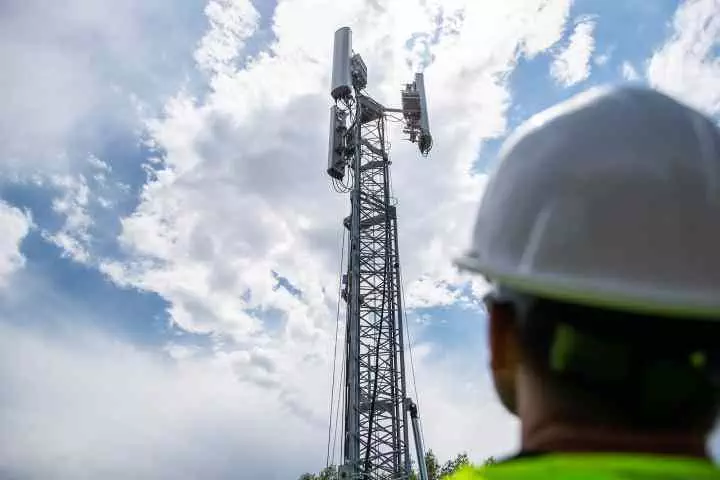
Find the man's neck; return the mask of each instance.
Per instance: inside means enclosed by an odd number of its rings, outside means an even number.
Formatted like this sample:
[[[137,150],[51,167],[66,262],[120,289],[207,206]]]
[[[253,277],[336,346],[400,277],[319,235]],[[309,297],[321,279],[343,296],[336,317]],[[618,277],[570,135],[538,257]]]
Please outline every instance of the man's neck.
[[[704,432],[658,432],[637,431],[616,426],[608,426],[602,422],[580,424],[576,421],[569,421],[567,417],[567,409],[561,407],[548,389],[547,385],[530,372],[520,368],[517,380],[522,388],[518,388],[518,414],[522,424],[521,443],[523,450],[554,452],[620,452],[670,455],[708,459]]]
[[[635,432],[597,426],[585,426],[565,425],[561,423],[551,423],[530,428],[523,426],[522,437],[522,449],[529,451],[562,452],[617,452],[640,453],[672,455],[709,459],[703,438],[696,434],[676,434]]]

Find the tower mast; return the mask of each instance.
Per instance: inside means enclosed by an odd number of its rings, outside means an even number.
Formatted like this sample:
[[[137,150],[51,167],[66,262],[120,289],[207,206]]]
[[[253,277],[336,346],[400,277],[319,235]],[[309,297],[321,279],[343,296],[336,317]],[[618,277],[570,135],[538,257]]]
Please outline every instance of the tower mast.
[[[409,434],[410,422],[415,429],[415,442],[420,461],[424,461],[416,406],[407,396],[405,371],[402,296],[397,227],[397,209],[390,191],[390,163],[386,145],[386,116],[391,112],[404,114],[404,130],[409,140],[418,143],[421,153],[426,156],[432,145],[428,122],[422,73],[416,74],[414,82],[406,85],[401,94],[403,107],[399,109],[386,108],[363,92],[367,83],[367,69],[361,57],[351,51],[351,30],[345,26],[335,33],[331,95],[336,103],[331,107],[328,173],[337,191],[350,193],[351,213],[343,222],[349,233],[347,273],[343,275],[343,298],[346,302],[345,395],[343,434],[343,463],[340,468],[340,479],[407,479],[411,471]],[[414,413],[413,422],[408,421],[409,411]]]

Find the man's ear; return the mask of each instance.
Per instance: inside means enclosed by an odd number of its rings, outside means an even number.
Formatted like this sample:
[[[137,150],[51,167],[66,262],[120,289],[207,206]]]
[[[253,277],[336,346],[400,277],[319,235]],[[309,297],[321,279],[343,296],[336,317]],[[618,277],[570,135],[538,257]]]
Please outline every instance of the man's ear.
[[[495,388],[501,401],[507,410],[517,415],[516,388],[516,375],[520,362],[520,352],[518,334],[514,311],[511,305],[491,301],[487,303],[488,321],[488,333],[490,352],[490,366]]]

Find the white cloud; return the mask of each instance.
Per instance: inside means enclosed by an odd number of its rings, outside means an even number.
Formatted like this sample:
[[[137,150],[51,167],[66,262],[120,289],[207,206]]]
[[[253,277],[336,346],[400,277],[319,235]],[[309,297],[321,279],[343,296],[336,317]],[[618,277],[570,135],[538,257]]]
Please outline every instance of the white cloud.
[[[588,19],[581,19],[576,25],[574,30],[570,37],[568,45],[556,55],[551,65],[551,75],[558,83],[564,86],[571,86],[589,78],[591,67],[590,62],[595,46],[595,41],[593,37],[595,22]]]
[[[175,1],[165,0],[149,2],[138,0],[118,2],[107,0],[70,0],[62,2],[46,2],[39,0],[24,0],[4,9],[0,18],[0,57],[3,67],[0,84],[4,99],[0,107],[0,167],[17,170],[63,171],[73,163],[75,156],[62,154],[68,151],[97,147],[111,126],[136,126],[138,121],[130,96],[135,93],[140,99],[174,90],[182,74],[179,66],[185,60],[180,50],[188,47],[196,40],[183,15],[192,7],[192,2],[185,2],[180,8]]]
[[[315,467],[325,451],[318,428],[289,412],[278,398],[256,384],[238,381],[230,358],[192,359],[175,364],[117,341],[81,332],[73,339],[58,340],[1,325],[0,374],[3,384],[0,441],[4,446],[0,454],[3,476],[30,478],[83,479],[158,478],[266,478],[271,479],[294,478],[303,470]]]
[[[623,61],[621,69],[623,78],[630,81],[634,81],[640,79],[640,75],[631,63],[627,61]]]
[[[78,262],[85,263],[89,262],[89,256],[87,245],[90,239],[89,230],[92,220],[87,211],[90,195],[90,191],[86,180],[83,175],[74,176],[57,174],[50,178],[52,186],[60,191],[60,195],[53,200],[52,205],[53,211],[65,219],[63,225],[58,231],[51,234],[47,233],[44,236],[61,248],[63,252]]]
[[[421,277],[411,284],[406,293],[406,297],[405,308],[417,308],[439,306],[447,306],[456,303],[460,297],[459,291],[453,291],[445,281],[436,281],[427,277]]]
[[[240,70],[224,70],[210,78],[211,92],[201,100],[180,94],[167,104],[165,117],[148,122],[154,143],[166,152],[163,165],[143,192],[141,205],[123,223],[122,242],[132,259],[122,264],[106,262],[103,268],[119,282],[157,292],[172,303],[173,320],[188,330],[230,333],[241,340],[263,335],[262,322],[242,312],[254,307],[280,308],[291,331],[309,330],[310,338],[327,330],[334,307],[342,217],[346,214],[348,198],[331,193],[324,173],[330,52],[333,30],[346,23],[354,27],[354,48],[363,55],[369,67],[371,89],[383,103],[399,104],[397,89],[413,75],[402,59],[412,59],[415,53],[406,51],[405,42],[415,32],[433,33],[438,14],[443,21],[437,42],[427,46],[435,60],[425,71],[436,147],[429,159],[420,159],[414,146],[401,141],[398,129],[393,129],[393,188],[399,200],[400,236],[404,273],[408,288],[422,276],[441,288],[459,283],[449,259],[466,244],[485,177],[472,171],[482,140],[503,134],[510,96],[504,79],[516,64],[518,52],[534,53],[560,38],[569,2],[526,2],[488,7],[469,2],[419,4],[413,0],[374,5],[363,2],[313,4],[313,22],[304,20],[311,9],[303,2],[279,3],[272,28],[277,38],[271,53],[261,53]],[[212,41],[240,59],[250,26],[235,36],[236,23],[217,12],[210,33],[201,43],[201,50],[213,50]],[[274,288],[273,270],[282,274],[304,293],[301,300]],[[436,299],[445,303],[452,294],[438,290]],[[227,14],[252,8],[236,4]],[[218,33],[229,24],[230,34]]]
[[[288,391],[277,396],[274,383],[276,363],[267,360],[264,351],[211,357],[189,353],[174,361],[79,327],[63,336],[49,335],[0,323],[0,380],[4,386],[1,395],[0,464],[3,477],[71,479],[178,478],[203,478],[294,479],[304,471],[318,470],[325,462],[327,426],[327,365],[305,361],[294,367],[311,392],[300,397]],[[420,404],[427,444],[444,459],[466,449],[477,459],[509,452],[515,445],[515,423],[503,412],[488,391],[478,367],[458,368],[457,357],[429,366],[418,357],[418,380],[422,397]]]
[[[542,2],[537,4],[537,13],[534,15],[522,17],[522,21],[525,22],[525,38],[523,41],[523,49],[526,55],[530,58],[548,49],[561,40],[572,2],[571,0],[566,0],[562,1],[550,1]]]
[[[603,66],[607,64],[610,60],[611,59],[613,54],[613,50],[609,48],[606,52],[595,56],[593,62],[598,66]]]
[[[720,0],[695,0],[682,3],[675,13],[673,21],[673,35],[655,53],[650,60],[647,69],[647,76],[651,85],[678,97],[707,113],[714,114],[720,112],[720,57],[717,53],[720,46]]]
[[[10,276],[15,272],[23,267],[25,263],[25,258],[20,250],[20,244],[30,230],[32,223],[30,219],[27,215],[18,209],[0,200],[0,224],[2,231],[0,238],[0,288],[6,287]]]
[[[257,27],[259,16],[257,11],[251,3],[244,0],[212,0],[206,6],[205,13],[210,23],[210,29],[202,39],[195,53],[195,58],[199,67],[212,73],[231,73],[235,62],[246,40],[251,37]]]
[[[77,163],[79,172],[71,173],[58,173],[33,176],[19,175],[15,180],[19,183],[32,183],[39,188],[46,188],[55,194],[50,206],[52,210],[62,220],[62,224],[58,229],[44,228],[40,232],[45,239],[59,247],[63,255],[89,266],[94,265],[92,247],[95,240],[94,234],[97,226],[97,209],[111,209],[118,196],[125,194],[126,185],[118,182],[108,182],[108,176],[112,171],[111,167],[94,155],[90,155],[84,164]]]

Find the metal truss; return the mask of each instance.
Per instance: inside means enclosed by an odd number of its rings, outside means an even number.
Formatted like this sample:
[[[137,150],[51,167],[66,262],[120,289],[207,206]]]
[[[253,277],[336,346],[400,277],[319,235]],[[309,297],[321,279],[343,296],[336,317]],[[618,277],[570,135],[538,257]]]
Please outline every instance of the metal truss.
[[[352,479],[407,479],[410,472],[404,352],[396,208],[390,194],[389,158],[387,154],[385,136],[386,121],[382,106],[368,97],[357,93],[354,104],[345,104],[352,124],[348,132],[348,145],[352,154],[350,165],[353,179],[351,216],[345,219],[345,225],[350,231],[348,267],[344,297],[347,301],[346,388],[344,457]]]

